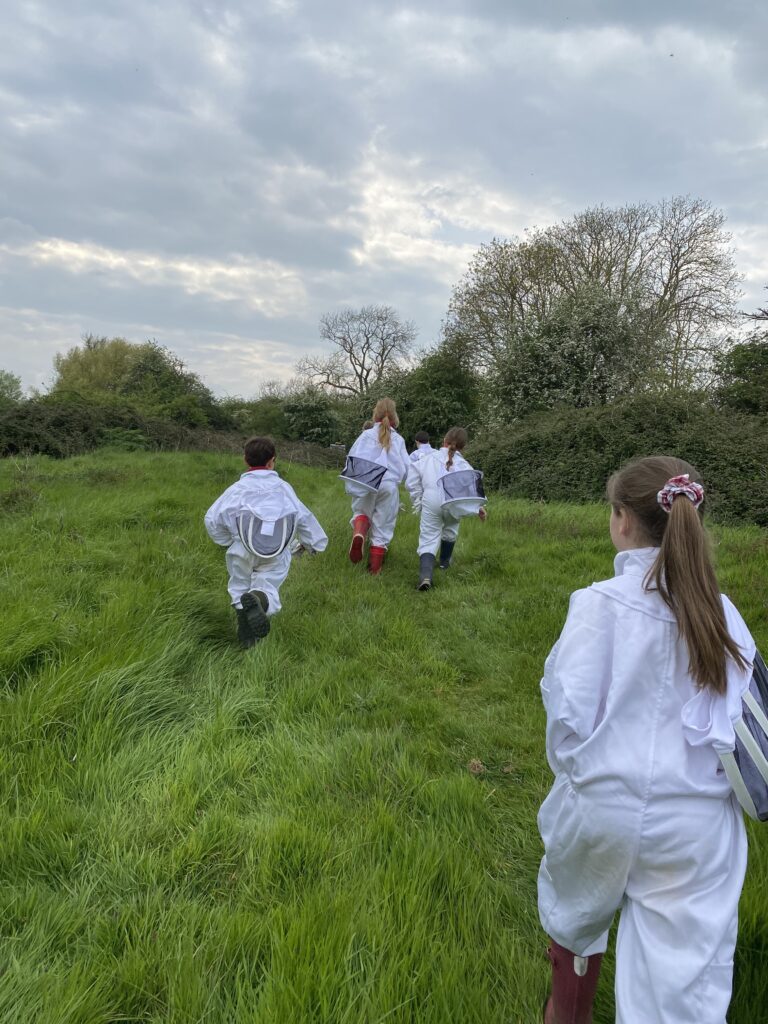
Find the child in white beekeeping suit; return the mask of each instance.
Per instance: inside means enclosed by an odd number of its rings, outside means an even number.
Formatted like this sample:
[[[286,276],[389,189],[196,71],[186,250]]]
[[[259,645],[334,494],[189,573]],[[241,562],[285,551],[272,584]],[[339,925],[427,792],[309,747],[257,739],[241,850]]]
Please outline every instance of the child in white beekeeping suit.
[[[275,472],[276,448],[270,437],[254,437],[245,443],[244,456],[248,470],[214,502],[205,516],[205,528],[214,542],[227,547],[226,564],[229,574],[228,590],[238,618],[238,637],[242,647],[250,648],[266,636],[270,628],[269,618],[280,610],[279,588],[287,576],[291,564],[292,548],[298,540],[301,549],[312,553],[325,550],[328,538],[314,515],[298,498],[293,488]]]
[[[424,455],[434,451],[430,444],[430,437],[427,431],[421,430],[415,434],[414,438],[415,446],[409,457],[412,462],[416,462]]]
[[[395,430],[399,423],[394,400],[382,397],[373,410],[373,426],[363,430],[348,452],[346,468],[342,474],[347,492],[352,497],[352,519],[353,537],[349,552],[350,561],[357,563],[362,562],[364,544],[370,529],[370,542],[368,568],[371,574],[377,575],[381,572],[386,552],[392,538],[399,509],[399,484],[405,480],[409,464],[409,458],[403,438]]]
[[[477,514],[483,521],[487,514],[484,504],[485,499],[478,479],[483,476],[474,469],[461,454],[468,440],[465,428],[455,427],[448,431],[438,452],[432,449],[411,463],[406,483],[415,512],[420,512],[420,526],[418,552],[420,564],[418,590],[430,590],[439,548],[439,567],[446,571],[449,567],[459,530],[460,518],[468,514]],[[453,492],[449,486],[454,480],[469,485]]]
[[[624,1024],[724,1024],[731,993],[738,904],[746,867],[747,845],[743,819],[718,755],[735,747],[734,723],[741,715],[741,696],[750,682],[756,646],[739,613],[718,588],[702,521],[703,489],[695,469],[678,458],[659,456],[632,462],[609,479],[610,535],[617,552],[614,577],[573,593],[563,632],[547,659],[541,687],[547,718],[546,747],[555,782],[537,818],[545,849],[538,880],[540,920],[551,939],[552,991],[545,1013],[545,1024],[590,1023],[598,973],[613,916],[620,909],[616,956],[616,1022]]]

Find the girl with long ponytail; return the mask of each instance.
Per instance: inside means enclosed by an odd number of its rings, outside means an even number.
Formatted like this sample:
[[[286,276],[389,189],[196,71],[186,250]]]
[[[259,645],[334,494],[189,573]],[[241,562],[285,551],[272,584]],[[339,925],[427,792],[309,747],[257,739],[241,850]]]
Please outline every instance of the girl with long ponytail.
[[[541,687],[547,716],[547,755],[556,780],[538,815],[545,851],[539,875],[539,908],[542,925],[551,937],[552,993],[545,1012],[546,1024],[590,1022],[600,964],[613,915],[620,909],[616,970],[617,1020],[661,1024],[724,1024],[730,996],[739,897],[746,867],[746,836],[742,817],[718,755],[733,749],[742,696],[750,682],[756,645],[735,606],[719,592],[703,522],[704,488],[695,467],[677,458],[659,456],[633,461],[609,479],[610,535],[617,552],[614,577],[573,593],[565,626],[546,663]]]
[[[400,504],[399,484],[405,480],[408,470],[409,458],[405,444],[397,429],[399,421],[394,400],[383,397],[377,402],[373,411],[373,425],[363,430],[348,452],[346,475],[350,466],[357,460],[359,465],[373,468],[376,486],[361,486],[359,482],[348,478],[344,483],[352,499],[352,541],[349,551],[350,562],[357,563],[362,561],[365,542],[370,530],[370,541],[368,567],[371,574],[376,575],[381,572],[386,552],[393,535]],[[384,472],[375,474],[377,466]]]
[[[461,453],[467,444],[467,431],[461,427],[453,427],[445,435],[442,447],[437,451],[429,450],[411,464],[407,480],[407,485],[414,511],[420,514],[419,542],[417,552],[419,556],[419,578],[417,589],[424,592],[432,588],[434,568],[439,555],[439,568],[445,571],[449,568],[459,531],[460,519],[456,504],[446,505],[440,486],[440,479],[452,472],[467,472],[479,478],[482,474],[476,473]],[[472,510],[482,519],[486,519],[486,509],[479,499]]]

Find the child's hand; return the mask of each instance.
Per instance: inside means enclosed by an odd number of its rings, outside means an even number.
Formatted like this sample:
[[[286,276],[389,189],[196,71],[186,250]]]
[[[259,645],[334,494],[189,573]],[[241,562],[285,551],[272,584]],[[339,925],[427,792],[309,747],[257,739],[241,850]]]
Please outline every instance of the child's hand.
[[[481,521],[485,521],[487,518],[487,510],[484,506],[479,509],[478,514]]]

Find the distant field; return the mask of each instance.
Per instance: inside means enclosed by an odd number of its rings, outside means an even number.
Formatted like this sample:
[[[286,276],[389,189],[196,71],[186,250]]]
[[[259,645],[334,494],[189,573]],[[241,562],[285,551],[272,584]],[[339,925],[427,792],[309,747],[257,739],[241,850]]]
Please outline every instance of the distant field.
[[[247,654],[236,648],[222,552],[207,540],[202,512],[241,470],[237,459],[218,455],[102,453],[61,462],[36,459],[0,463],[0,627],[2,814],[0,849],[0,1021],[18,1024],[310,1024],[532,1024],[538,1020],[549,974],[536,912],[535,878],[541,852],[534,815],[549,786],[538,685],[544,658],[562,625],[570,591],[612,572],[605,508],[542,505],[492,498],[489,523],[464,522],[453,570],[428,595],[415,592],[417,518],[403,512],[383,577],[374,580],[346,561],[349,507],[333,471],[278,466],[330,533],[328,553],[296,560],[283,591],[284,606],[267,641]],[[768,1018],[768,828],[752,828],[731,1024],[765,1024]],[[722,587],[738,604],[763,649],[768,648],[768,534],[746,528],[716,531]],[[607,961],[595,1021],[612,1022],[612,961]]]

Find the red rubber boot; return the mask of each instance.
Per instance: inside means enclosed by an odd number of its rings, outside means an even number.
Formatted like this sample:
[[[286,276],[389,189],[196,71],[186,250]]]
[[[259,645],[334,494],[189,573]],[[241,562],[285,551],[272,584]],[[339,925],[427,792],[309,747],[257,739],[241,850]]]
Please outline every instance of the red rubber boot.
[[[370,521],[367,516],[363,515],[354,516],[353,523],[353,537],[349,552],[349,558],[352,563],[357,564],[363,559],[363,549],[366,536],[370,527]]]
[[[368,571],[373,575],[377,575],[381,572],[387,548],[371,545],[369,552]]]
[[[592,1024],[593,1018],[592,1011],[603,954],[594,954],[588,957],[581,957],[552,941],[547,953],[552,965],[552,993],[545,1007],[544,1024]]]

